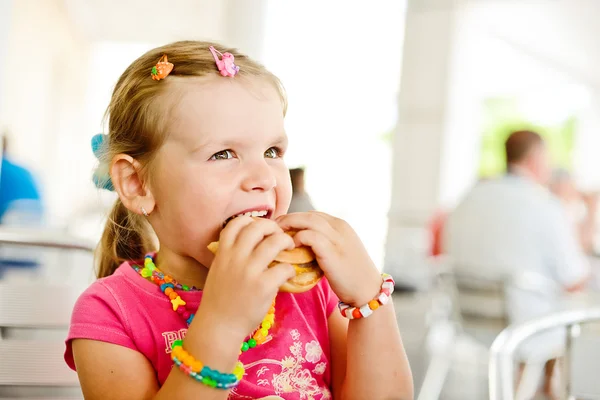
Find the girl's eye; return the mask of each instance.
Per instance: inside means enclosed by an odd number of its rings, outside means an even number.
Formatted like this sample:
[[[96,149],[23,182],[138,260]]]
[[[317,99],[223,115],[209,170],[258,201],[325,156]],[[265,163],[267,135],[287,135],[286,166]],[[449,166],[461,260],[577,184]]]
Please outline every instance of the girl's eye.
[[[272,147],[265,151],[264,156],[267,158],[271,158],[275,159],[276,158],[280,158],[282,155],[282,150],[276,147]]]
[[[234,154],[233,151],[229,150],[224,150],[219,152],[218,152],[211,156],[210,160],[224,160],[234,158]]]

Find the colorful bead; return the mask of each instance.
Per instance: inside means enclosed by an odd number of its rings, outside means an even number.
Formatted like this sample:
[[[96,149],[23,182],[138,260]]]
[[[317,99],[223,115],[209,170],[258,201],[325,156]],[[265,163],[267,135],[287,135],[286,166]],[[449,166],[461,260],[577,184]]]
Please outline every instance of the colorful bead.
[[[371,310],[368,304],[367,304],[360,307],[359,311],[362,317],[365,318],[369,317],[373,312],[373,310]]]
[[[233,374],[239,380],[241,380],[245,372],[245,370],[242,364],[240,363],[238,363],[234,369]]]
[[[387,304],[389,301],[390,296],[383,294],[385,293],[381,293],[378,297],[377,299],[380,304],[383,305]]]
[[[348,307],[348,308],[345,309],[343,314],[346,318],[350,319],[354,319],[353,314],[353,308]]]
[[[180,366],[180,369],[184,372],[189,375],[192,371],[190,367],[184,364]]]
[[[382,283],[382,288],[385,289],[390,289],[390,290],[394,288],[394,283],[389,281],[384,281],[383,285]]]
[[[189,353],[185,352],[180,356],[180,360],[182,364],[187,365],[193,361],[193,358]]]
[[[173,306],[173,310],[176,312],[180,305],[181,306],[185,306],[186,304],[187,303],[180,298],[182,297],[177,296],[176,298],[171,300],[172,306]]]
[[[245,370],[242,363],[238,361],[232,374],[223,374],[206,367],[183,349],[183,340],[175,340],[172,345],[171,357],[174,363],[183,372],[194,379],[204,383],[209,386],[224,389],[230,389],[236,386],[245,374]],[[191,289],[186,285],[181,285],[157,268],[151,255],[147,255],[144,260],[144,268],[137,265],[131,265],[141,276],[158,285],[162,293],[170,298],[174,310],[184,318],[188,326],[192,323],[195,314],[191,313],[186,307],[186,302],[177,294],[176,290],[198,290],[194,285]],[[251,338],[241,344],[240,354],[265,342],[270,329],[274,325],[275,315],[275,299],[260,326]]]
[[[160,290],[164,293],[166,293],[166,291],[169,287],[169,289],[173,289],[174,287],[175,286],[171,283],[164,283],[160,285]],[[158,276],[157,279],[159,279]]]
[[[395,283],[392,277],[387,274],[382,274],[382,282],[381,289],[377,297],[361,307],[352,307],[346,303],[340,302],[338,305],[340,312],[345,318],[352,319],[367,318],[376,310],[383,305],[388,303],[393,292],[394,291]]]
[[[256,340],[257,345],[261,345],[265,343],[266,339],[266,337],[261,335],[253,338]]]
[[[147,268],[143,268],[141,271],[141,276],[145,278],[148,278],[152,276],[152,271],[151,271]]]
[[[200,361],[194,360],[191,364],[191,368],[193,372],[197,373],[201,371],[203,367],[203,365]]]
[[[379,308],[380,306],[379,302],[377,300],[373,300],[368,303],[369,307],[371,310],[375,310]]]
[[[171,357],[176,366],[185,374],[206,385],[212,387],[217,387],[221,389],[229,389],[235,387],[239,383],[240,379],[238,376],[243,376],[245,372],[243,366],[239,361],[234,370],[235,373],[228,374],[224,374],[203,365],[188,354],[180,346],[175,348],[184,352],[183,359],[181,359],[175,356],[175,352],[172,353]]]

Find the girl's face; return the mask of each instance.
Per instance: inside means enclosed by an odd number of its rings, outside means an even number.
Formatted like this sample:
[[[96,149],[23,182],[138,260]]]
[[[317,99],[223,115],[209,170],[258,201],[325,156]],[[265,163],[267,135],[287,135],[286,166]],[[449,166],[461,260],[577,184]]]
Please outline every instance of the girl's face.
[[[186,80],[176,104],[169,115],[168,138],[157,154],[153,167],[150,186],[156,202],[153,225],[161,244],[161,249],[165,247],[181,256],[191,257],[206,266],[210,265],[212,255],[205,246],[217,239],[225,221],[239,214],[250,212],[273,219],[287,212],[291,198],[291,184],[288,170],[282,158],[288,145],[284,128],[283,106],[276,89],[259,80],[248,82],[233,78],[200,79],[192,83]]]

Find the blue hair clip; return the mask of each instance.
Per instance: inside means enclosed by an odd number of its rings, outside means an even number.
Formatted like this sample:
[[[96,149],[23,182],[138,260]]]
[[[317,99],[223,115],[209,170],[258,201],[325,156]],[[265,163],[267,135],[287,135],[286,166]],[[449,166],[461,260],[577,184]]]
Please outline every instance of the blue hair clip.
[[[91,147],[94,154],[100,162],[100,164],[94,173],[92,179],[97,188],[114,191],[114,187],[109,174],[109,168],[107,164],[103,162],[102,158],[106,152],[108,136],[103,134],[95,134],[91,140]]]
[[[107,141],[107,135],[101,134],[97,134],[93,136],[91,140],[91,144],[92,150],[95,156],[100,160],[105,150],[105,141]]]

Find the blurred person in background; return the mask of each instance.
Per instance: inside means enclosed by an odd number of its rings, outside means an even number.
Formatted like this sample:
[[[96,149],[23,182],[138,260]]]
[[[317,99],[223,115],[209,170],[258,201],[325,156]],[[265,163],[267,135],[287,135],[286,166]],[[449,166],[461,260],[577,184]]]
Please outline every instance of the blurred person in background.
[[[292,197],[288,213],[313,211],[315,209],[309,196],[305,189],[305,173],[304,168],[298,167],[300,168],[294,168],[289,170],[292,184]]]
[[[0,224],[21,225],[39,225],[43,216],[43,212],[42,201],[38,185],[31,172],[21,165],[13,161],[10,157],[10,150],[8,138],[5,133],[2,137],[2,160],[0,168]]]
[[[506,280],[518,279],[527,273],[530,281],[538,286],[533,292],[517,289],[508,285],[506,295],[508,315],[511,323],[519,323],[560,310],[562,296],[567,293],[581,290],[587,282],[590,274],[589,264],[580,245],[579,238],[563,206],[547,188],[551,175],[549,155],[545,143],[539,134],[529,131],[520,131],[512,133],[505,143],[507,173],[500,178],[479,182],[450,215],[444,235],[445,247],[453,262],[456,271],[487,279]],[[543,337],[535,336],[535,341],[524,344],[521,358],[527,361],[547,362],[544,392],[549,395],[551,390],[550,380],[555,362],[554,358],[560,355],[564,341],[563,332],[550,332]]]
[[[38,228],[44,224],[44,210],[39,188],[31,172],[11,159],[9,142],[5,133],[2,137],[2,146],[0,172],[0,227],[4,226]],[[23,272],[30,271],[38,266],[42,258],[42,254],[39,249],[19,246],[0,245],[0,277],[4,277],[8,270],[14,272],[18,271]]]
[[[585,193],[578,191],[572,174],[567,169],[559,168],[553,171],[550,187],[551,192],[559,198],[575,228],[579,235],[581,246],[585,253],[590,255],[594,253],[594,240],[596,229],[596,223],[598,204],[598,193]]]

